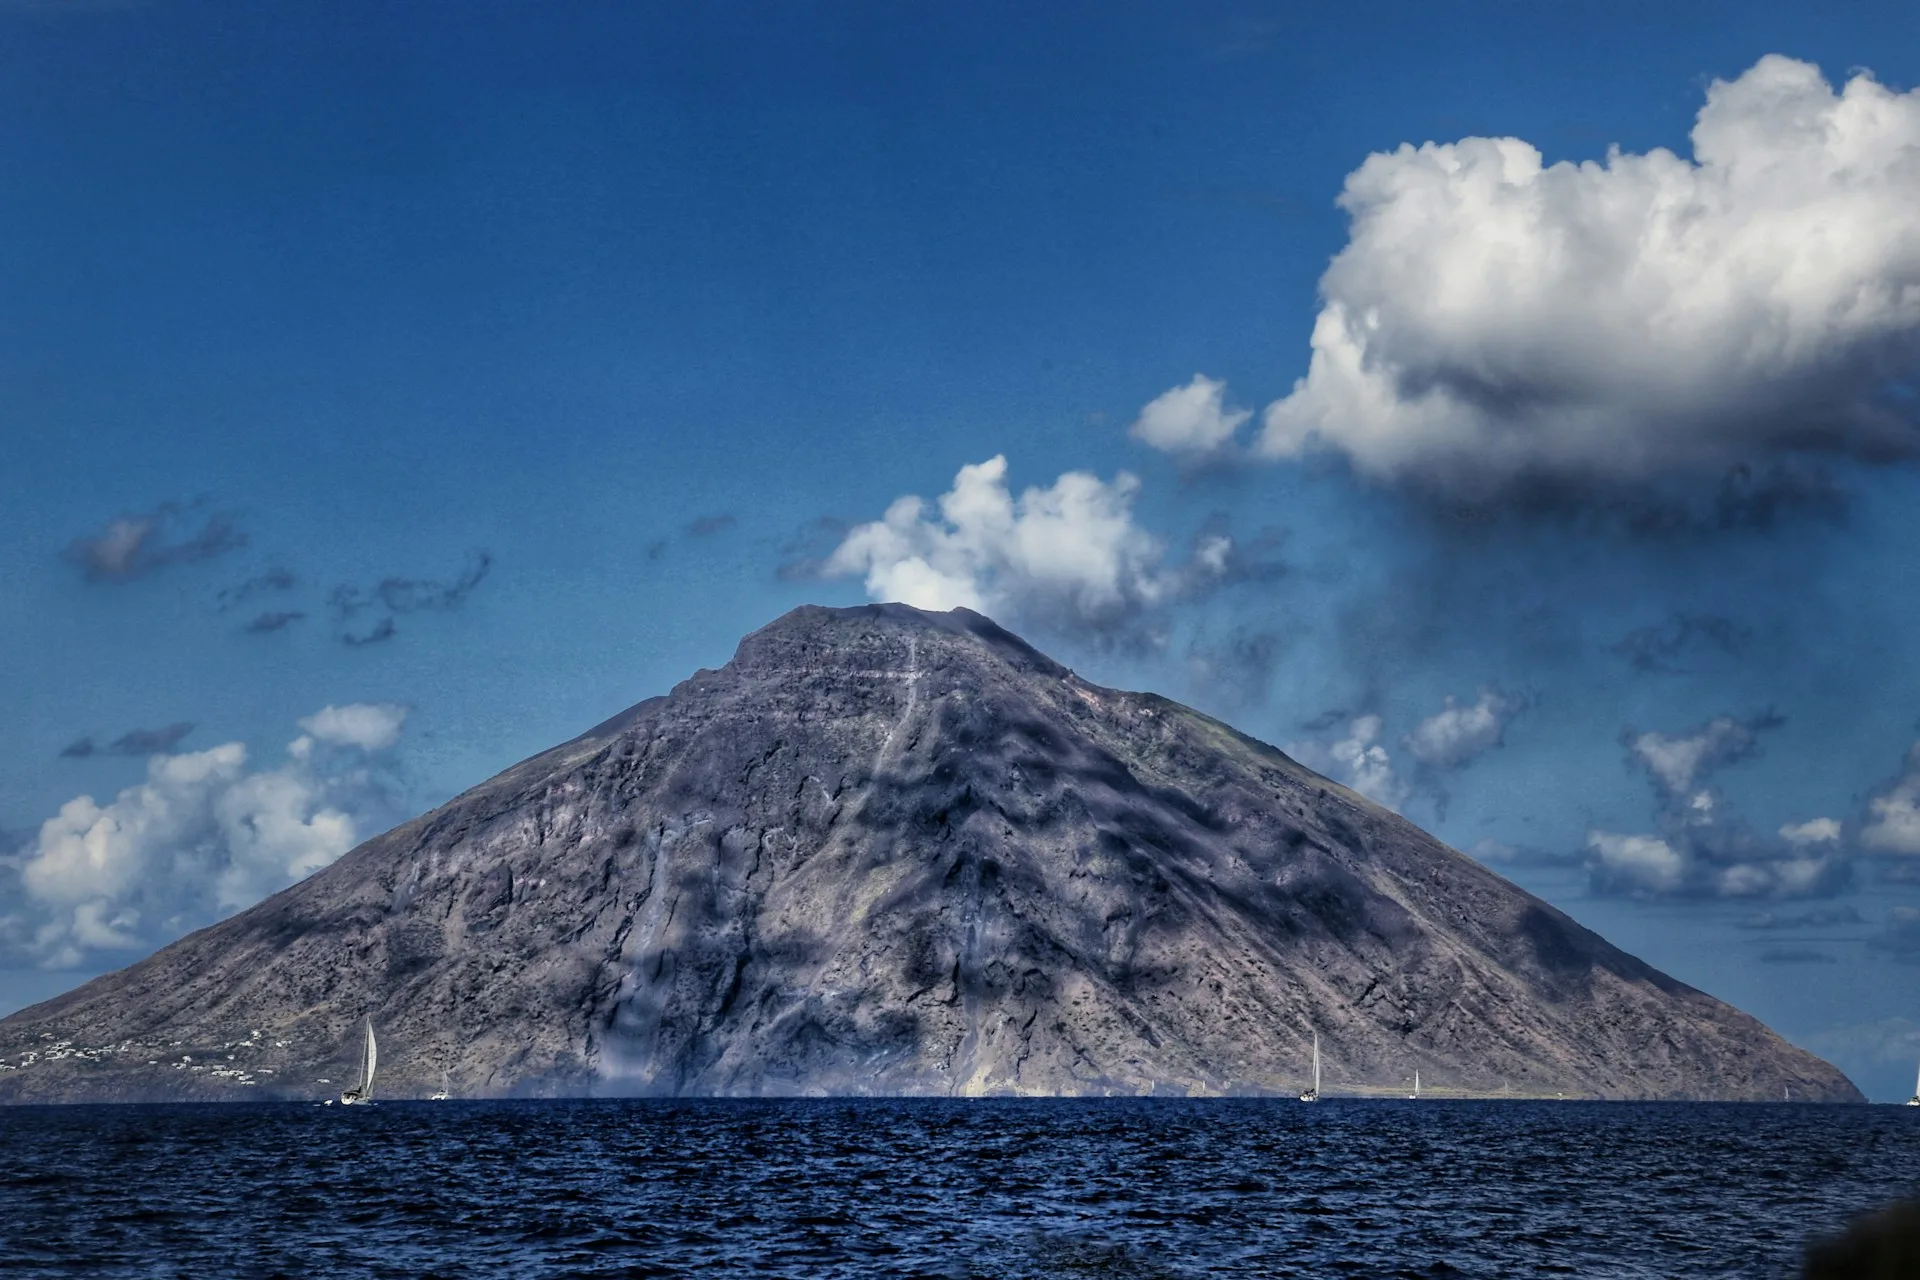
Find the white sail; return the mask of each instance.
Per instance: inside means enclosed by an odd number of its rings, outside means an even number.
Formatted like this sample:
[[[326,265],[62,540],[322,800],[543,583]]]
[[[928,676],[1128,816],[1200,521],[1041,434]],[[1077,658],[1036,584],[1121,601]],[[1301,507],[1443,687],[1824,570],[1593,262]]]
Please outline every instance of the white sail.
[[[377,1044],[370,1017],[366,1021],[364,1055],[364,1073],[361,1091],[364,1095],[370,1096],[377,1063]]]
[[[1414,1079],[1413,1092],[1412,1097],[1417,1100],[1419,1096],[1420,1084],[1420,1078],[1417,1068]]]
[[[1317,1029],[1314,1034],[1313,1045],[1313,1089],[1316,1095],[1321,1091],[1321,1060]]]
[[[369,1014],[365,1024],[361,1076],[358,1086],[343,1093],[340,1098],[341,1104],[350,1105],[371,1102],[371,1091],[377,1065],[377,1044]]]

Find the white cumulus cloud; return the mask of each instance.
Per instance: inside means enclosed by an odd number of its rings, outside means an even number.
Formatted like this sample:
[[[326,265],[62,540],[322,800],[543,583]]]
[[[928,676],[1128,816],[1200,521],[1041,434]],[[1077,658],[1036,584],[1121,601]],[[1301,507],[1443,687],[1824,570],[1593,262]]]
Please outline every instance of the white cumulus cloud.
[[[1284,748],[1285,752],[1307,766],[1396,812],[1406,804],[1412,793],[1411,786],[1398,774],[1387,748],[1379,741],[1383,725],[1382,718],[1375,714],[1363,714],[1350,720],[1340,737],[1325,743],[1310,741],[1288,742]]]
[[[1474,704],[1462,705],[1452,696],[1446,697],[1441,711],[1422,721],[1402,739],[1402,743],[1418,762],[1439,772],[1458,769],[1502,743],[1506,726],[1525,705],[1520,699],[1508,696],[1494,688],[1483,688]]]
[[[1410,774],[1401,772],[1383,736],[1383,717],[1372,713],[1333,716],[1308,727],[1334,730],[1334,736],[1287,742],[1283,749],[1302,763],[1395,811],[1401,811],[1418,791],[1430,794],[1443,815],[1448,798],[1439,785],[1439,776],[1460,769],[1501,742],[1506,724],[1526,705],[1523,700],[1486,687],[1472,704],[1465,705],[1448,695],[1440,711],[1421,721],[1398,741],[1417,764]]]
[[[1916,743],[1907,754],[1902,773],[1895,781],[1869,800],[1867,821],[1860,830],[1860,844],[1875,853],[1905,857],[1920,855],[1920,743]]]
[[[1920,91],[1898,93],[1860,72],[1836,91],[1812,64],[1770,55],[1733,80],[1712,83],[1691,134],[1691,159],[1661,149],[1546,165],[1536,147],[1516,138],[1472,138],[1372,155],[1349,177],[1340,202],[1352,220],[1350,240],[1325,273],[1307,377],[1265,411],[1258,449],[1275,458],[1330,448],[1373,478],[1486,494],[1523,481],[1627,484],[1804,451],[1873,460],[1913,450],[1914,417],[1886,398],[1889,382],[1910,375],[1920,351]]]
[[[1631,754],[1670,795],[1687,792],[1696,779],[1721,766],[1753,754],[1758,748],[1757,730],[1768,726],[1768,720],[1744,721],[1722,715],[1683,735],[1671,736],[1657,732],[1628,733],[1625,738]]]
[[[146,782],[122,791],[116,800],[103,807],[86,794],[69,801],[41,827],[38,839],[23,864],[23,880],[28,893],[43,903],[74,906],[96,897],[111,897],[144,875],[151,849],[197,843],[210,812],[212,799],[240,778],[247,760],[246,746],[236,742],[193,753],[154,756],[149,762]]]
[[[1030,487],[1016,497],[1008,487],[1005,457],[962,467],[951,488],[932,508],[920,496],[905,496],[892,503],[882,519],[853,528],[820,568],[829,577],[862,577],[870,598],[941,610],[959,607],[1057,625],[1112,627],[1220,581],[1230,572],[1233,542],[1222,534],[1205,538],[1188,566],[1169,566],[1163,542],[1134,521],[1133,508],[1140,482],[1124,471],[1109,482],[1084,472],[1065,472],[1048,488]]]
[[[1849,851],[1841,844],[1842,827],[1835,819],[1819,818],[1780,827],[1776,838],[1764,837],[1730,811],[1724,795],[1709,782],[1718,769],[1758,754],[1760,733],[1782,722],[1771,714],[1744,720],[1722,715],[1679,735],[1628,730],[1621,736],[1631,761],[1645,773],[1656,799],[1653,833],[1589,832],[1586,860],[1596,891],[1643,897],[1793,898],[1831,894],[1845,885],[1851,873]]]
[[[313,738],[329,745],[351,747],[366,751],[383,751],[393,746],[398,740],[408,712],[407,707],[390,703],[354,703],[342,705],[330,705],[299,721],[300,727]]]
[[[152,947],[255,901],[326,866],[359,841],[370,818],[386,810],[385,791],[369,757],[395,745],[405,710],[354,704],[326,709],[300,722],[306,733],[293,741],[279,767],[253,768],[246,745],[235,741],[197,752],[151,757],[145,779],[104,804],[85,794],[65,803],[14,860],[26,919],[16,918],[10,932],[30,934],[27,950],[48,967],[72,967],[92,951]]]
[[[1225,406],[1225,382],[1196,374],[1190,383],[1167,390],[1144,407],[1128,434],[1156,449],[1177,454],[1202,455],[1216,452],[1230,441],[1238,429],[1252,417],[1251,411]]]
[[[1589,834],[1588,848],[1613,880],[1643,892],[1658,894],[1677,893],[1687,884],[1688,860],[1665,840],[1653,835],[1624,835],[1595,830]]]
[[[1842,826],[1838,820],[1822,817],[1795,824],[1791,823],[1779,827],[1779,836],[1794,847],[1838,843],[1842,835]]]

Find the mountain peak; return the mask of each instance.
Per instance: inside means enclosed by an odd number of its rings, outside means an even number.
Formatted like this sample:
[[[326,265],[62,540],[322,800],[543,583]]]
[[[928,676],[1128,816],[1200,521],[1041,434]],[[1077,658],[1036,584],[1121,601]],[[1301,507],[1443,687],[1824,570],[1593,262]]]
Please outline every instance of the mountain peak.
[[[732,665],[745,667],[776,666],[813,657],[839,662],[894,642],[927,637],[938,643],[945,640],[970,641],[1019,670],[1055,677],[1066,676],[1067,669],[982,614],[963,607],[943,611],[924,610],[897,602],[837,608],[804,604],[742,639]]]
[[[116,974],[0,1022],[0,1065],[1,1099],[312,1095],[345,1072],[364,1015],[380,1026],[389,1090],[426,1093],[448,1069],[460,1093],[1287,1093],[1300,1089],[1317,1032],[1331,1092],[1396,1092],[1417,1069],[1428,1093],[1648,1097],[1856,1099],[1844,1076],[1737,1011],[1653,970],[1409,823],[1219,723],[1163,698],[1093,686],[977,613],[880,606],[798,609],[744,638],[733,659],[361,846],[305,882]],[[245,1079],[195,1068],[210,1047],[248,1043]],[[50,1041],[86,1049],[51,1060],[35,1051]]]

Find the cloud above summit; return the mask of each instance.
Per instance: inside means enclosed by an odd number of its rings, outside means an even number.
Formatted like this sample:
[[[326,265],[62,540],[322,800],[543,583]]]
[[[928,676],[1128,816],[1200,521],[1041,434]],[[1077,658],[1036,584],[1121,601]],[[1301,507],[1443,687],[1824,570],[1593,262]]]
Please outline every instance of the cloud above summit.
[[[1350,240],[1324,273],[1307,375],[1264,412],[1254,450],[1272,459],[1333,451],[1371,480],[1477,501],[1531,490],[1615,493],[1811,457],[1880,461],[1911,455],[1919,441],[1912,382],[1920,367],[1920,91],[1900,93],[1859,72],[1836,91],[1813,64],[1770,55],[1736,78],[1711,84],[1691,134],[1692,155],[1612,150],[1603,161],[1548,163],[1523,139],[1474,137],[1374,154],[1349,176],[1339,202],[1351,219]],[[1230,435],[1219,385],[1201,379],[1150,404],[1134,434],[1177,452]]]
[[[1005,456],[961,467],[950,489],[931,505],[915,494],[896,499],[881,519],[852,528],[815,571],[826,577],[861,577],[871,598],[933,609],[965,607],[1008,619],[1088,630],[1116,629],[1159,607],[1192,596],[1245,572],[1233,540],[1222,531],[1204,532],[1184,565],[1169,564],[1165,542],[1135,521],[1133,507],[1141,483],[1126,471],[1107,481],[1087,472],[1066,472],[1049,487],[1030,487],[1015,496],[1008,483]]]

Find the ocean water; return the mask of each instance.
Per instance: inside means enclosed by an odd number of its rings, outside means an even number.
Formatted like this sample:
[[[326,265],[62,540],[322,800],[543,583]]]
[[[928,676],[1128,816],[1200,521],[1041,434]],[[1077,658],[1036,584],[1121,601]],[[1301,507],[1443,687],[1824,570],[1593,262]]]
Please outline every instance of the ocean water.
[[[1790,1277],[1808,1236],[1837,1230],[1851,1215],[1920,1188],[1920,1109],[1869,1107],[1329,1100],[1313,1106],[1278,1100],[947,1100],[400,1102],[355,1109],[298,1104],[0,1108],[0,1276],[329,1277],[749,1276],[1114,1277]]]

